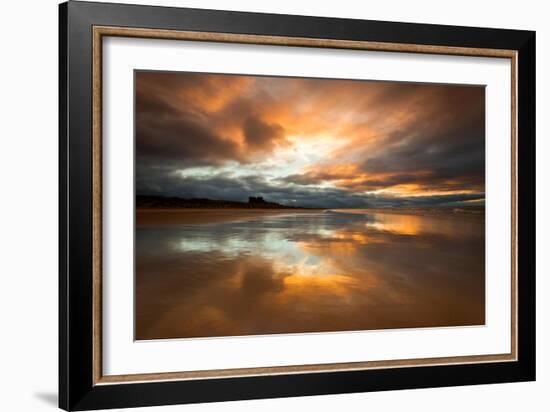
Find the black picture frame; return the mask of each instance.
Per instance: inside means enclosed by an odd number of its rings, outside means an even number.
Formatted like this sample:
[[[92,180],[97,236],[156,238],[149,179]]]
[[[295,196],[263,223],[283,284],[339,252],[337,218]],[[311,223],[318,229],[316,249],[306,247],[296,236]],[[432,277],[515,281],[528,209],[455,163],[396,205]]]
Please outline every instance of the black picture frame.
[[[66,410],[83,410],[312,395],[526,381],[535,380],[535,31],[480,28],[282,15],[70,1],[59,6],[59,298],[59,406]],[[517,340],[517,362],[493,362],[313,373],[303,373],[175,381],[95,385],[93,377],[93,283],[92,270],[93,248],[92,211],[92,27],[97,25],[141,28],[311,38],[512,50],[517,51],[517,113],[518,143],[517,240],[518,245]]]

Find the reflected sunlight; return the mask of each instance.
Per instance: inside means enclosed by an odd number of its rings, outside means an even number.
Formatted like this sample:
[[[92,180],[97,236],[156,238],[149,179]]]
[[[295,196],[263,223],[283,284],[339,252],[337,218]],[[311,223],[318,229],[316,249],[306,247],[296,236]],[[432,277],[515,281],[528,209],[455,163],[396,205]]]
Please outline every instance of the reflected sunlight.
[[[430,216],[369,213],[359,210],[347,210],[304,214],[283,214],[208,225],[201,224],[138,228],[136,240],[136,338],[148,339],[330,331],[484,324],[484,278],[482,218],[471,219],[460,216]],[[471,259],[455,258],[466,255]]]

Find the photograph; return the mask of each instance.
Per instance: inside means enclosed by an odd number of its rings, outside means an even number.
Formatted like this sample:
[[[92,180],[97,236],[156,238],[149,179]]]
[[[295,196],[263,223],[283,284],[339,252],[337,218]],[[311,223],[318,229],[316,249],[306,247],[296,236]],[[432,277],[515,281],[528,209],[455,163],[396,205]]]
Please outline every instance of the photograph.
[[[392,329],[479,326],[486,323],[485,228],[486,104],[485,85],[422,83],[360,79],[309,78],[242,74],[134,70],[135,228],[135,340],[145,340],[384,330]]]

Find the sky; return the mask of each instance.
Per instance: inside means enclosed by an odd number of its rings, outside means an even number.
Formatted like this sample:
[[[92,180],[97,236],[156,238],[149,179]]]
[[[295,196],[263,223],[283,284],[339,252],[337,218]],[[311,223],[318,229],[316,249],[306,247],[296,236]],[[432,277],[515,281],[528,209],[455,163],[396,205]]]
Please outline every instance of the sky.
[[[277,77],[174,72],[135,71],[136,194],[246,201],[249,196],[263,196],[265,200],[293,206],[340,208],[395,207],[485,204],[485,90],[483,86],[465,86],[376,81]]]

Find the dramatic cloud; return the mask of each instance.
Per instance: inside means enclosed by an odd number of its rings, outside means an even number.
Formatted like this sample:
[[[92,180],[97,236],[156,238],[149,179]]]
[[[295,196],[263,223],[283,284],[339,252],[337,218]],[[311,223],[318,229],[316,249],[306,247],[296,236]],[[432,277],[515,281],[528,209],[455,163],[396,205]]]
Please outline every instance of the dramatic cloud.
[[[277,143],[284,140],[284,130],[279,124],[269,124],[256,117],[251,116],[246,119],[243,126],[243,132],[246,144],[248,148],[253,151],[262,150],[271,151]]]
[[[485,89],[481,86],[438,85],[372,81],[339,80],[138,71],[136,75],[136,193],[186,197],[204,197],[218,199],[243,200],[252,195],[260,195],[269,200],[291,205],[337,207],[392,206],[446,204],[460,202],[483,202],[485,189]]]

